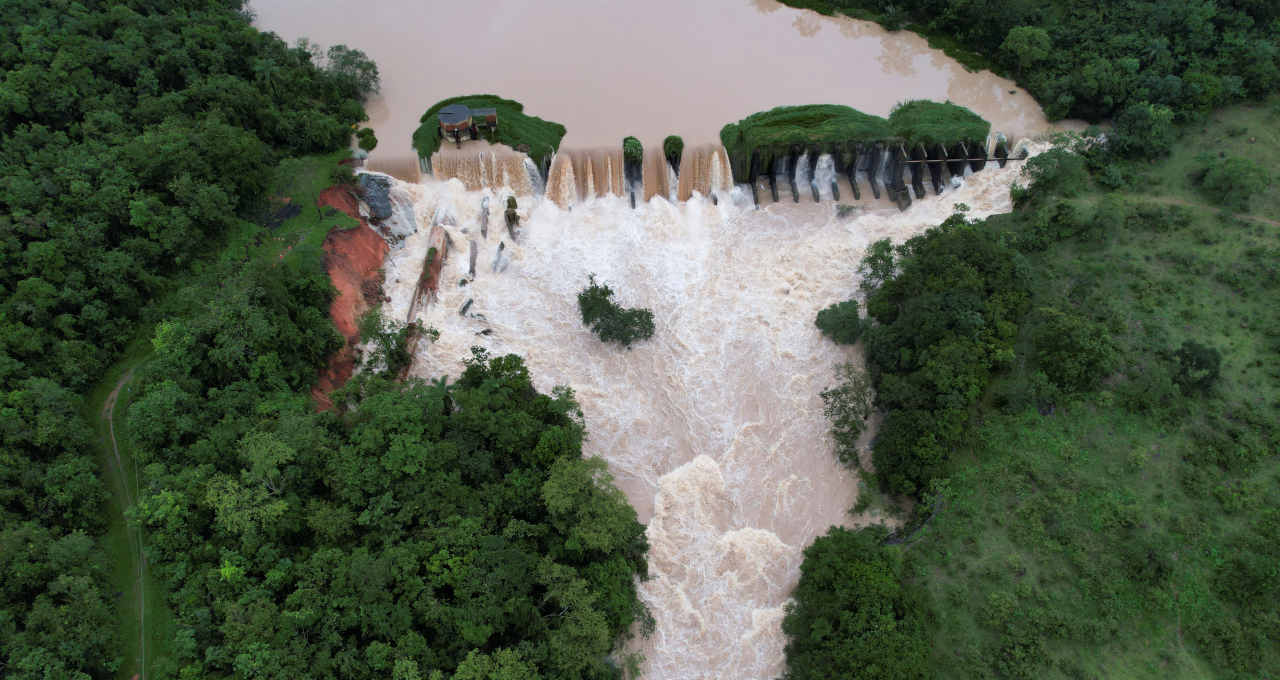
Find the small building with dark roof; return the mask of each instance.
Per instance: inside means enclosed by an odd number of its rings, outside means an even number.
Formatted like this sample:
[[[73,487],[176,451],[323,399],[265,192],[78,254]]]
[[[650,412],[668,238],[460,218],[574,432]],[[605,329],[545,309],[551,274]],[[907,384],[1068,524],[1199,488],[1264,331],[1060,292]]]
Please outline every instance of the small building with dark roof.
[[[439,134],[441,138],[452,140],[459,145],[461,141],[479,138],[479,129],[496,130],[497,126],[497,108],[480,108],[472,109],[462,104],[453,104],[440,109],[437,114],[439,122]]]

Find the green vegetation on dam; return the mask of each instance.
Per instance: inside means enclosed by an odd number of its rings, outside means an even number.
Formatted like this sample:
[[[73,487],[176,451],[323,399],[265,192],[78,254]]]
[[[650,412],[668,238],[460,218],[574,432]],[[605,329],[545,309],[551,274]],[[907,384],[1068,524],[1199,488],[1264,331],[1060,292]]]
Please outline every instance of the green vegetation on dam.
[[[441,109],[451,105],[462,105],[472,108],[495,108],[498,117],[497,128],[490,140],[515,148],[526,149],[530,157],[540,166],[557,149],[567,130],[561,124],[525,114],[523,104],[493,95],[467,95],[442,100],[431,107],[420,117],[421,124],[413,134],[413,145],[420,157],[429,158],[439,147],[442,141],[437,115]]]
[[[950,103],[917,100],[897,105],[887,119],[861,112],[848,106],[836,105],[783,106],[754,114],[738,122],[725,125],[720,132],[720,138],[729,155],[737,182],[751,181],[753,173],[768,172],[774,160],[798,151],[815,150],[842,155],[840,166],[845,167],[854,160],[850,156],[859,145],[900,144],[909,147],[967,143],[984,150],[991,125],[969,109]]]

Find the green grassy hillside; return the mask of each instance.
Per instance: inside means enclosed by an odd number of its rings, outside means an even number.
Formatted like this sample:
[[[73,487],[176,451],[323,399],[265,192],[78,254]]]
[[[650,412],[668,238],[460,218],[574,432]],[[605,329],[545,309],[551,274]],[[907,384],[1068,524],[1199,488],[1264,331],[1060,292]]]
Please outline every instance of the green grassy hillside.
[[[1037,184],[1021,192],[1016,212],[967,225],[961,219],[896,253],[896,274],[871,294],[870,361],[881,399],[910,404],[911,393],[943,390],[941,376],[965,375],[954,348],[989,342],[997,349],[973,402],[941,401],[962,410],[953,445],[939,463],[933,450],[889,417],[874,447],[885,470],[916,463],[922,482],[908,531],[859,547],[837,534],[818,540],[806,555],[806,579],[833,557],[897,582],[898,630],[922,630],[916,655],[880,661],[881,677],[1014,678],[1260,678],[1280,676],[1280,511],[1280,249],[1280,216],[1273,188],[1252,195],[1234,213],[1205,188],[1204,168],[1231,158],[1250,163],[1280,179],[1280,161],[1270,151],[1280,129],[1280,105],[1269,103],[1226,109],[1189,131],[1171,157],[1155,164],[1126,164],[1095,149],[1080,156],[1059,150],[1028,164]],[[931,286],[951,291],[947,276],[987,276],[958,244],[977,238],[1009,251],[1027,301],[1002,330],[1011,346],[989,340],[981,319],[958,309],[885,309],[882,290],[917,298]],[[788,626],[790,678],[820,677],[859,649],[857,641],[889,633],[843,618],[832,635],[813,615],[842,593],[837,582],[815,591],[803,579]],[[938,339],[920,351],[924,358],[887,361],[873,350],[876,336],[913,318]]]

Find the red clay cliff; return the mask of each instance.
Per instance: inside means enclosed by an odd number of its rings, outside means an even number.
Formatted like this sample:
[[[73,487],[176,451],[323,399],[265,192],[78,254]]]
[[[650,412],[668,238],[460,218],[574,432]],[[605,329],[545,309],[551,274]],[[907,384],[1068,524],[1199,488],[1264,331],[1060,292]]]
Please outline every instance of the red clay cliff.
[[[329,187],[317,199],[318,205],[332,207],[359,221],[361,226],[351,230],[333,229],[327,236],[323,246],[327,271],[337,294],[330,306],[330,316],[346,341],[345,345],[331,357],[327,369],[322,371],[312,391],[318,410],[332,409],[329,394],[347,381],[353,373],[355,362],[355,348],[359,341],[358,322],[361,315],[382,302],[383,262],[388,250],[387,244],[360,215],[357,202],[350,190],[340,187]]]

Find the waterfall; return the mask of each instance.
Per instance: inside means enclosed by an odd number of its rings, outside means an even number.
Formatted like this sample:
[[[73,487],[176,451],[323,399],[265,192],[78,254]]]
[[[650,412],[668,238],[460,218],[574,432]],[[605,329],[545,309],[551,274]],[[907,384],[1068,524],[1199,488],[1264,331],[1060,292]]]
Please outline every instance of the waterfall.
[[[684,151],[679,175],[672,169],[658,147],[646,150],[641,166],[639,178],[627,179],[621,149],[562,150],[556,154],[548,174],[545,195],[562,208],[609,196],[627,197],[633,192],[638,203],[659,196],[672,201],[687,200],[696,192],[713,199],[718,192],[726,194],[732,189],[732,171],[724,148],[719,145],[705,145]]]
[[[811,182],[811,172],[808,152],[806,151],[799,156],[796,163],[794,178],[796,188],[809,187]]]
[[[546,194],[550,199],[562,208],[568,208],[580,201],[576,186],[573,164],[570,156],[564,153],[557,153],[553,158],[548,175]]]
[[[732,173],[724,147],[718,144],[707,144],[690,148],[686,147],[682,155],[678,179],[677,200],[689,200],[695,191],[710,198],[714,192],[726,193],[732,189]]]
[[[523,160],[526,177],[535,195],[542,195],[545,191],[545,185],[537,166],[527,155]]]
[[[548,173],[546,194],[554,202],[564,208],[598,197],[625,195],[624,184],[622,154],[620,149],[590,149],[586,150],[562,149],[556,154]]]
[[[660,196],[671,201],[671,196],[675,189],[674,174],[670,169],[669,165],[659,146],[653,146],[645,150],[642,172],[644,189],[642,195],[645,202],[655,196]]]
[[[530,195],[535,193],[536,185],[527,169],[526,163],[532,164],[527,155],[501,146],[490,145],[485,142],[473,141],[468,143],[461,149],[443,146],[431,156],[430,166],[436,179],[444,180],[459,179],[467,190],[475,191],[487,188],[495,190],[506,188],[519,195]]]
[[[814,172],[813,181],[816,185],[819,194],[829,198],[833,198],[832,188],[836,182],[836,172],[834,158],[829,154],[822,154],[817,161]]]

